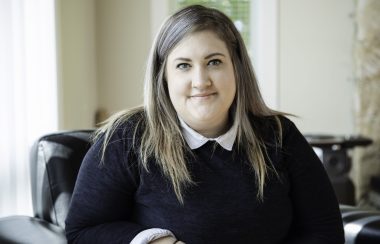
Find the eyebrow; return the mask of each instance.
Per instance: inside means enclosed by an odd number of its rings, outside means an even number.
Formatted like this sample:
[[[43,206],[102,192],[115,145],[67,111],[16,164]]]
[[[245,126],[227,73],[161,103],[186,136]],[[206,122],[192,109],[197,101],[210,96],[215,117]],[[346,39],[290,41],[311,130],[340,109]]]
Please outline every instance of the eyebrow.
[[[223,56],[223,57],[227,56],[222,53],[216,52],[217,53],[212,53],[206,56],[205,59],[207,59],[211,58],[215,56]],[[182,61],[189,62],[192,60],[189,58],[179,57],[174,60],[176,61]]]
[[[221,56],[225,57],[226,56],[222,53],[215,52],[217,53],[212,53],[206,56],[205,59],[208,59],[215,56]]]

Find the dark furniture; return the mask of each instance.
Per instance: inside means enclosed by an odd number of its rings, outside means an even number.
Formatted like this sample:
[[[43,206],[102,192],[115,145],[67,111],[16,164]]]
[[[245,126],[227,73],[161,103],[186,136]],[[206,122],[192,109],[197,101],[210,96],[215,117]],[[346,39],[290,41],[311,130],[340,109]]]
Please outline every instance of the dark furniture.
[[[28,243],[35,244],[47,243],[51,244],[60,243],[66,243],[66,239],[64,233],[64,222],[68,209],[69,203],[81,162],[90,145],[91,136],[92,130],[84,131],[71,131],[51,134],[44,136],[37,141],[31,151],[31,174],[34,217],[20,216],[13,216],[0,218],[0,243]],[[358,208],[341,205],[341,211],[345,227],[346,243],[363,243],[365,244],[380,243],[380,212],[375,212],[363,210]]]
[[[32,146],[30,163],[31,175],[32,198],[34,217],[22,216],[13,216],[0,218],[0,243],[20,243],[43,244],[66,243],[65,233],[64,235],[65,218],[67,214],[69,203],[81,162],[90,145],[90,136],[93,130],[85,130],[81,131],[72,131],[50,134],[42,137]]]
[[[356,147],[364,147],[371,144],[372,140],[368,138],[359,136],[352,136],[348,137],[328,135],[307,135],[305,136],[312,148],[318,148],[322,150],[322,154],[320,158],[324,166],[332,184],[337,197],[340,204],[355,205],[355,188],[353,183],[349,176],[349,173],[351,169],[352,161],[348,151]]]
[[[380,176],[372,176],[370,180],[370,189],[368,198],[369,202],[370,205],[374,208],[378,210],[380,210]]]

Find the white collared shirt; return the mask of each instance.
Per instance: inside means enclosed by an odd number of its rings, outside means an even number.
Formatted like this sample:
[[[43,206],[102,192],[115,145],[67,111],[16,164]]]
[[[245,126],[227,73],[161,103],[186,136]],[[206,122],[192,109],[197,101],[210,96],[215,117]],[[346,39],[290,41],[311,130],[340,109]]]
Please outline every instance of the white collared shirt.
[[[215,141],[225,149],[229,151],[231,151],[236,138],[237,132],[237,123],[236,121],[234,122],[232,127],[224,134],[216,138],[207,138],[197,132],[190,127],[179,117],[180,123],[182,130],[183,135],[187,143],[192,150],[200,147],[207,143],[209,141]]]

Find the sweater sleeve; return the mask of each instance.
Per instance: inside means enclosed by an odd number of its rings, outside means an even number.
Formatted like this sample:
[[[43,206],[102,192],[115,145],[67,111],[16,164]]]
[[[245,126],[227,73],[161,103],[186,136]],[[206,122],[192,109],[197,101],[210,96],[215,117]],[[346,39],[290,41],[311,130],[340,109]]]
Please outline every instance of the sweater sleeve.
[[[294,216],[292,228],[290,232],[288,241],[286,243],[293,243],[325,244],[329,243],[334,244],[344,243],[344,234],[342,221],[338,203],[332,186],[323,165],[307,141],[291,121],[285,120],[285,128],[283,140],[284,158],[289,170],[290,186],[290,195],[293,205]]]
[[[138,168],[136,159],[133,155],[131,147],[132,139],[127,137],[125,128],[117,128],[111,137],[104,156],[104,161],[101,165],[101,151],[103,139],[101,138],[92,146],[86,155],[82,163],[73,193],[66,222],[66,235],[69,243],[130,243],[133,238],[140,232],[148,228],[133,222],[134,194],[139,183]]]

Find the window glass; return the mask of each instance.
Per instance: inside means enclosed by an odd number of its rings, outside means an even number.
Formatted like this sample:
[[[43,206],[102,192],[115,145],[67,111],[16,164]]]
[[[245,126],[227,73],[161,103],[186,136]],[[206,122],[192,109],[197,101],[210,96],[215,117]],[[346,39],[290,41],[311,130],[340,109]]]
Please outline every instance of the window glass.
[[[250,43],[250,0],[219,0],[221,1],[213,0],[175,0],[175,6],[174,4],[175,9],[179,9],[185,7],[189,5],[198,4],[208,7],[215,8],[223,12],[232,19],[235,25],[240,32],[243,38],[245,43],[248,47]]]

